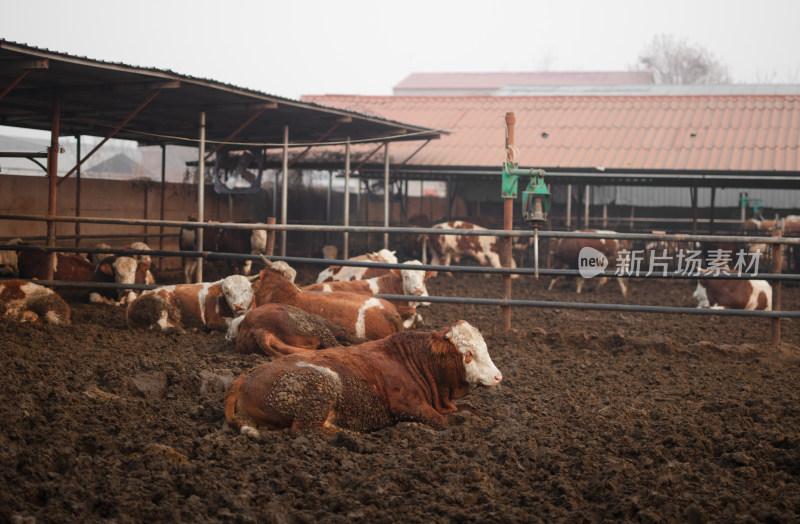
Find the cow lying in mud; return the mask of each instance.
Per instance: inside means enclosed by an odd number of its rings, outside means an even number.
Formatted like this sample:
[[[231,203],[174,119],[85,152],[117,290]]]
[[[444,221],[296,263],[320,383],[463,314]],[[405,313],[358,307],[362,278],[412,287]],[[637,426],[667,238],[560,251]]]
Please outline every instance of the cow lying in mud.
[[[226,330],[233,319],[245,314],[255,301],[250,281],[242,275],[233,275],[216,282],[208,283],[171,285],[158,288],[144,292],[129,305],[126,314],[127,324],[132,328],[144,328],[164,331],[194,328],[210,330]]]
[[[429,297],[425,282],[433,273],[420,270],[405,269],[401,270],[393,269],[388,269],[386,274],[363,280],[340,281],[317,283],[302,287],[302,290],[323,292],[342,291],[366,294],[386,294],[409,295],[423,297]],[[404,328],[420,327],[424,324],[422,318],[415,309],[420,305],[430,305],[426,303],[404,301],[389,301],[396,307],[402,318]],[[407,261],[406,265],[420,265],[420,261]]]
[[[280,356],[339,346],[358,344],[367,341],[352,336],[343,328],[332,323],[321,317],[309,313],[290,305],[279,303],[271,303],[256,307],[244,315],[233,320],[226,336],[228,340],[235,340],[237,353],[261,353],[268,356]]]
[[[40,324],[45,323],[56,325],[69,325],[71,312],[69,306],[57,293],[43,286],[33,283],[19,280],[0,281],[0,318],[14,322],[28,322]]]
[[[463,320],[453,326],[438,331],[397,333],[384,339],[344,348],[333,348],[309,354],[290,355],[261,365],[238,377],[231,385],[225,395],[224,406],[226,422],[245,435],[258,436],[257,425],[272,429],[290,428],[292,435],[307,429],[330,434],[339,428],[357,431],[370,431],[405,420],[422,422],[440,429],[448,425],[443,415],[459,411],[452,401],[463,397],[478,386],[492,387],[502,381],[502,375],[490,358],[485,342],[479,331]]]
[[[293,282],[296,271],[281,261],[273,263],[264,258],[265,268],[253,285],[256,304],[261,305],[273,302],[285,303],[321,317],[347,330],[352,336],[373,340],[382,338],[403,329],[403,322],[396,308],[389,301],[358,293],[342,292],[320,293],[302,290]]]

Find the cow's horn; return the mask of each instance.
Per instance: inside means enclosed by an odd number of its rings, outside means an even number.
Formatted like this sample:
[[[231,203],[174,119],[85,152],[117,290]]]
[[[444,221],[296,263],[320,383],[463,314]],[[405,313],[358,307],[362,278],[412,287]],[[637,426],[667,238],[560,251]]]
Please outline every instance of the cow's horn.
[[[260,256],[266,266],[271,268],[272,267],[272,263],[262,254],[260,254]]]

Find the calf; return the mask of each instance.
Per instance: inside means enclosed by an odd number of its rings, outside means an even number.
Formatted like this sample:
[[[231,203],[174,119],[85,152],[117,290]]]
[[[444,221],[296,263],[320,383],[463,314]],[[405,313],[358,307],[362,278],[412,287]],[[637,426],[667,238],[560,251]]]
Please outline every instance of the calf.
[[[258,306],[271,302],[278,302],[292,305],[310,313],[318,315],[345,329],[353,336],[372,340],[384,337],[403,329],[402,319],[396,308],[389,301],[358,293],[336,291],[329,293],[319,293],[302,290],[292,282],[295,272],[283,261],[272,263],[264,258],[266,267],[260,274],[260,278],[253,284],[256,303]]]
[[[203,246],[201,250],[223,253],[248,254],[262,254],[266,252],[267,231],[263,230],[229,229],[205,228],[203,236]],[[196,249],[196,228],[185,228],[180,229],[180,250],[191,251]],[[186,283],[191,283],[197,269],[197,259],[192,257],[184,257],[184,277]],[[240,261],[236,259],[226,259],[229,271],[238,275]],[[245,275],[250,275],[252,268],[252,260],[245,260],[240,271]]]
[[[403,269],[403,270],[390,269],[386,274],[365,280],[359,280],[318,283],[302,287],[303,291],[319,291],[323,292],[342,291],[370,294],[386,294],[409,295],[424,297],[429,296],[425,284],[425,280],[430,277],[433,273],[420,270]],[[405,301],[390,301],[397,309],[403,320],[404,328],[421,327],[423,323],[422,318],[416,311],[417,306],[421,303]],[[420,261],[406,261],[405,265],[421,265]],[[428,302],[421,305],[429,305]]]
[[[375,268],[351,266],[330,266],[319,273],[316,283],[335,281],[347,281],[367,279],[387,273],[390,270],[386,268]],[[366,261],[397,264],[398,260],[394,251],[390,251],[386,249],[382,249],[377,252],[369,253],[349,258],[348,260],[357,261]]]
[[[147,291],[131,302],[127,309],[126,318],[129,327],[166,331],[194,328],[210,330],[227,329],[233,319],[245,314],[254,302],[253,292],[250,281],[242,275],[233,275],[217,282],[166,286]]]
[[[13,322],[20,322],[47,323],[57,325],[69,325],[71,311],[66,302],[55,292],[43,286],[30,282],[19,280],[0,281],[0,317]]]
[[[441,429],[447,425],[444,415],[458,411],[453,401],[463,397],[478,386],[492,387],[502,381],[502,375],[490,358],[485,342],[479,331],[463,320],[452,326],[438,331],[396,333],[384,339],[346,348],[331,348],[323,351],[286,356],[261,365],[238,377],[226,392],[224,403],[226,422],[242,433],[257,437],[259,431],[253,426],[264,426],[270,429],[290,428],[292,434],[309,429],[330,433],[339,428],[357,431],[371,431],[403,420],[418,421]]]
[[[607,238],[558,238],[555,244],[552,262],[552,267],[556,269],[579,269],[579,258],[582,248],[592,248],[606,257],[608,261],[607,270],[613,270],[620,252],[630,248],[630,243],[626,240]],[[623,298],[627,295],[627,284],[625,279],[617,278]],[[577,277],[576,293],[580,294],[584,283],[585,278]],[[598,230],[580,230],[584,233],[607,233],[612,235],[617,233],[612,231]],[[562,277],[554,277],[549,284],[548,290],[552,290],[556,281]],[[597,287],[599,288],[607,282],[607,277],[600,277]],[[627,270],[627,262],[623,262]]]
[[[766,280],[699,279],[697,287],[692,295],[698,302],[697,308],[728,309],[761,310],[772,311],[772,287]]]
[[[367,340],[351,336],[346,330],[322,318],[287,304],[277,303],[268,303],[250,310],[244,315],[233,320],[226,336],[228,340],[235,339],[237,353],[261,353],[268,356],[279,356],[332,347],[362,343]]]
[[[476,260],[481,266],[488,267],[502,268],[502,255],[504,248],[504,241],[496,236],[478,236],[455,234],[431,234],[423,236],[422,261],[424,265],[427,260],[427,252],[429,247],[432,254],[431,265],[450,265],[451,259],[457,263],[465,256]],[[470,222],[460,221],[453,221],[436,224],[431,227],[449,231],[468,230],[485,231],[486,229]],[[510,262],[510,268],[517,268],[516,263],[513,258]],[[511,278],[518,278],[520,275],[511,275]]]

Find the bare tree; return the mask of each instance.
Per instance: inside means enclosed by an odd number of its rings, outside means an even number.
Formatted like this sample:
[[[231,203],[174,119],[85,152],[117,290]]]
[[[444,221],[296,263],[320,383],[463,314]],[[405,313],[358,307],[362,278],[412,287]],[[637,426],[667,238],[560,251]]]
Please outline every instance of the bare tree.
[[[657,35],[639,56],[637,64],[632,68],[636,70],[648,70],[654,72],[655,83],[668,84],[714,84],[727,83],[731,81],[727,66],[716,59],[714,55],[701,46],[691,46],[686,39],[677,40],[671,35]]]

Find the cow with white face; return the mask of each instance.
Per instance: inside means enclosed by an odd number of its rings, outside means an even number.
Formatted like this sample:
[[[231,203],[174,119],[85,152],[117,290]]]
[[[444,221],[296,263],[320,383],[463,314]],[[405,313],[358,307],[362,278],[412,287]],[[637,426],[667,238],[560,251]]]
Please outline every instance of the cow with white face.
[[[452,326],[438,331],[396,333],[383,339],[348,347],[340,347],[286,356],[258,366],[235,380],[226,393],[224,404],[226,422],[244,434],[258,436],[257,426],[273,429],[289,428],[293,434],[306,430],[318,431],[329,435],[340,428],[355,431],[370,431],[405,420],[422,422],[440,429],[448,425],[444,415],[458,411],[453,401],[463,397],[478,387],[493,387],[502,380],[502,375],[490,358],[485,341],[478,330],[463,320]]]
[[[233,275],[216,282],[166,286],[147,291],[141,295],[128,306],[126,317],[128,325],[132,328],[144,328],[164,331],[194,328],[209,330],[227,330],[232,320],[245,314],[254,304],[254,295],[250,281],[242,275]]]

